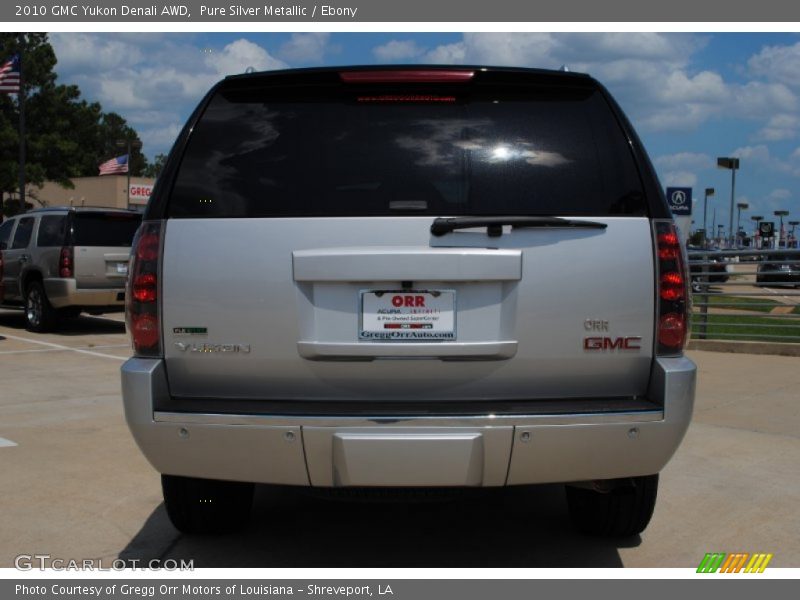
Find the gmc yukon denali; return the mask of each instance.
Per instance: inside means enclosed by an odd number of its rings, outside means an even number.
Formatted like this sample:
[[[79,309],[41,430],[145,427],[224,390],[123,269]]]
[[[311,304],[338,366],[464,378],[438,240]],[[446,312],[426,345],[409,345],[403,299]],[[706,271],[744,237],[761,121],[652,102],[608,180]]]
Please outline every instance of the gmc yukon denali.
[[[658,475],[681,442],[693,411],[696,366],[682,354],[687,334],[688,278],[683,251],[651,162],[628,121],[607,91],[588,75],[530,69],[408,66],[290,70],[232,76],[217,84],[202,101],[175,143],[134,242],[126,302],[134,355],[121,369],[126,422],[143,453],[160,474],[167,512],[178,530],[197,533],[230,530],[247,522],[255,483],[322,488],[391,489],[502,487],[556,482],[565,484],[570,516],[579,530],[594,535],[630,536],[646,528],[655,506]]]

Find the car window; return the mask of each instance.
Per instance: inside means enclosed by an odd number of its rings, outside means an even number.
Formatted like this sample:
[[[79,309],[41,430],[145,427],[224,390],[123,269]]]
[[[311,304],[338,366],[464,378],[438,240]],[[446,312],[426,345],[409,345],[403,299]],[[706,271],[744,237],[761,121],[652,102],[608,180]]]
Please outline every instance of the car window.
[[[21,218],[15,231],[14,238],[10,249],[23,249],[28,247],[32,234],[35,220],[32,216],[27,218]]]
[[[134,236],[141,222],[141,214],[105,213],[76,213],[73,223],[73,245],[80,246],[130,247]]]
[[[0,226],[0,250],[8,248],[7,247],[11,232],[13,228],[14,220],[8,220],[1,225]]]
[[[49,216],[43,216],[40,221],[37,237],[37,246],[41,247],[64,246],[66,237],[67,215],[51,215]]]
[[[418,97],[371,95],[349,90],[329,91],[311,98],[294,93],[260,89],[217,92],[192,132],[169,205],[170,217],[218,217],[466,215],[644,215],[646,208],[639,174],[627,140],[604,97],[597,90],[544,90],[523,94],[508,88],[450,94],[433,92]]]

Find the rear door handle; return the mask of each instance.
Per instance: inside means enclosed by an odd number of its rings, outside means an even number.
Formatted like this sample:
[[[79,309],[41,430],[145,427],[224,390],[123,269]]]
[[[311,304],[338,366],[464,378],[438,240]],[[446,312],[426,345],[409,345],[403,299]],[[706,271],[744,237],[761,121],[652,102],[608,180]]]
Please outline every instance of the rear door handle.
[[[19,256],[19,261],[22,262],[26,262],[29,260],[30,256],[26,254],[23,254]]]

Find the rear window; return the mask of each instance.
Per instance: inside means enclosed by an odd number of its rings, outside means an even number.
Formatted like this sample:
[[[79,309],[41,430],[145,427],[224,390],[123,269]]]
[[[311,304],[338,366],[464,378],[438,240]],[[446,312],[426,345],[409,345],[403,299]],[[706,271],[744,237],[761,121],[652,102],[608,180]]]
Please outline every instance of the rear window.
[[[18,223],[14,234],[14,238],[10,249],[22,249],[27,248],[32,235],[34,224],[34,219],[32,216],[27,218],[21,218]]]
[[[37,246],[44,247],[61,246],[65,244],[66,235],[67,219],[66,215],[59,215],[55,216],[44,216],[40,219],[40,223],[37,238]]]
[[[73,246],[82,246],[130,247],[134,236],[141,222],[141,215],[112,213],[76,213],[73,223]]]
[[[8,220],[0,225],[0,250],[7,249],[8,242],[13,226],[14,222],[12,220]]]
[[[340,86],[314,95],[268,88],[221,91],[211,100],[189,140],[169,202],[169,217],[225,217],[461,215],[646,215],[642,184],[628,143],[604,96],[594,88],[566,89],[541,88],[523,94],[513,88],[447,89],[416,94],[367,91]]]

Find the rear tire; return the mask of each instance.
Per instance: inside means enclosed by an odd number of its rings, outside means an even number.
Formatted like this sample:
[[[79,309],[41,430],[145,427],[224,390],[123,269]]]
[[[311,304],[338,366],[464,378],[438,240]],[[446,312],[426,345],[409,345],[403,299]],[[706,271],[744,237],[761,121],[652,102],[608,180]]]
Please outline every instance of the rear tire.
[[[36,332],[46,332],[52,330],[57,325],[57,313],[48,300],[42,283],[38,281],[33,281],[27,286],[25,296],[25,317],[26,327],[29,331]]]
[[[242,529],[249,520],[254,490],[253,483],[233,482],[166,475],[162,475],[162,488],[165,506],[169,517],[174,526],[180,531],[187,534],[204,534],[233,532]]]
[[[631,478],[632,485],[621,485],[606,493],[603,493],[588,489],[567,486],[566,491],[568,506],[571,519],[576,528],[583,533],[596,536],[613,537],[627,537],[642,533],[649,523],[655,507],[658,485],[658,474]]]

